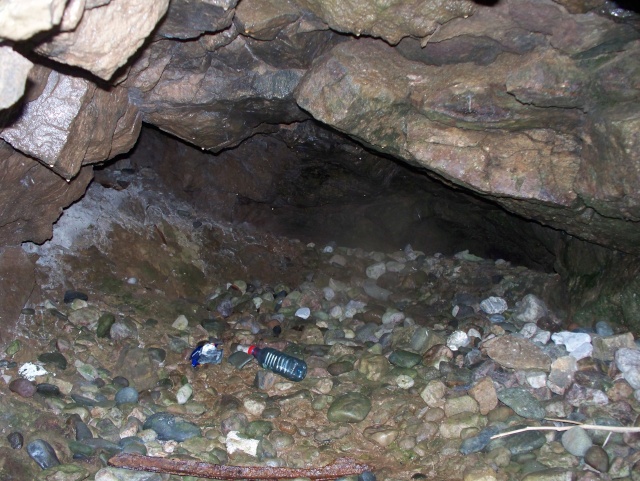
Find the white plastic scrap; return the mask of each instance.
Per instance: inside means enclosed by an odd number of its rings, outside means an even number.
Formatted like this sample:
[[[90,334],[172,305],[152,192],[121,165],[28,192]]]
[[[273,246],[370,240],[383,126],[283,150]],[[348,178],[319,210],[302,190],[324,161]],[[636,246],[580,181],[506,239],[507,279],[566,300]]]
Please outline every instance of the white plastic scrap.
[[[225,443],[226,443],[227,450],[228,454],[232,454],[236,451],[241,451],[248,454],[252,456],[256,456],[259,442],[260,441],[256,439],[246,438],[240,438],[238,431],[230,431],[227,435]]]
[[[48,373],[42,366],[29,362],[24,364],[19,368],[18,372],[20,376],[30,381],[34,381],[36,377],[44,375]]]

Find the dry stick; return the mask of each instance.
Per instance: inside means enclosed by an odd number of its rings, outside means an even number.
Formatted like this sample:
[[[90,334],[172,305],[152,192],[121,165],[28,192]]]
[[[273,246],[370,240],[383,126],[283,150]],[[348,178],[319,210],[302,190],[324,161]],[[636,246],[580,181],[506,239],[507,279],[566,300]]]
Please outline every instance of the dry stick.
[[[319,481],[335,479],[346,476],[356,475],[373,469],[368,465],[357,463],[352,458],[339,458],[332,463],[323,467],[315,468],[298,468],[251,466],[232,466],[213,464],[197,461],[160,458],[126,453],[121,453],[109,459],[108,464],[113,467],[129,469],[139,471],[148,471],[212,479],[233,480],[241,479],[262,480],[291,479],[304,477]]]
[[[574,421],[558,419],[546,418],[549,421],[560,422],[574,424],[574,426],[563,426],[559,427],[553,426],[531,426],[507,432],[496,434],[489,439],[495,439],[508,436],[514,434],[529,431],[567,431],[576,427],[580,427],[587,430],[597,430],[621,433],[640,433],[640,427],[629,427],[609,426],[584,424]]]

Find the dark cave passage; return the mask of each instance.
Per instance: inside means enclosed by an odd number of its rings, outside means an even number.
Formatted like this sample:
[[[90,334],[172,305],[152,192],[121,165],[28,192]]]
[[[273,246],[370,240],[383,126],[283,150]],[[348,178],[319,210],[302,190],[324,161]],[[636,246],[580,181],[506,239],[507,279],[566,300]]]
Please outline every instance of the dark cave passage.
[[[135,149],[96,171],[97,181],[108,185],[114,182],[114,174],[126,183],[126,176],[148,169],[158,172],[167,190],[190,204],[198,216],[231,222],[250,230],[264,231],[308,242],[329,243],[368,250],[390,251],[404,249],[407,245],[428,255],[438,253],[450,255],[467,250],[472,254],[487,259],[502,259],[537,270],[552,271],[555,259],[553,245],[561,233],[512,214],[491,202],[454,186],[447,185],[425,171],[368,150],[345,136],[312,121],[281,127],[272,134],[257,134],[238,146],[216,154],[205,152],[151,127],[144,128]]]

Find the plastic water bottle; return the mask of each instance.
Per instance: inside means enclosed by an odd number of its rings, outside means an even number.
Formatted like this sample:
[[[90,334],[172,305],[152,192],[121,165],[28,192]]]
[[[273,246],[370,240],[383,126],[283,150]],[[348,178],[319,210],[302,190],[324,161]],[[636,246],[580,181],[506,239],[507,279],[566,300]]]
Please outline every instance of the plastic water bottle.
[[[246,347],[241,347],[240,349],[255,357],[260,366],[284,377],[289,380],[297,382],[305,378],[307,371],[307,365],[305,361],[295,357],[291,356],[273,348],[259,348],[254,345]]]

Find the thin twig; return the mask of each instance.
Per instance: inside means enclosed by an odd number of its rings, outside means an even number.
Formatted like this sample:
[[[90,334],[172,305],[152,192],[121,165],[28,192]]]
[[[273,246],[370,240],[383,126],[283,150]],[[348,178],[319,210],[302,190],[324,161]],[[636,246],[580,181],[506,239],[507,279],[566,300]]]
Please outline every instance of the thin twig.
[[[629,427],[609,426],[585,424],[578,423],[573,426],[562,426],[558,427],[554,426],[531,426],[507,432],[496,434],[489,439],[495,439],[527,431],[567,431],[576,427],[580,427],[586,430],[598,430],[619,433],[640,433],[640,427]],[[564,423],[569,421],[560,421]]]
[[[139,471],[147,471],[197,477],[211,479],[234,480],[244,479],[257,480],[269,480],[303,478],[309,478],[316,481],[325,481],[358,474],[373,470],[369,465],[356,463],[352,458],[340,458],[328,465],[316,468],[296,468],[257,466],[231,466],[214,464],[192,460],[169,459],[125,453],[121,453],[109,459],[108,464],[113,467],[129,469]]]

